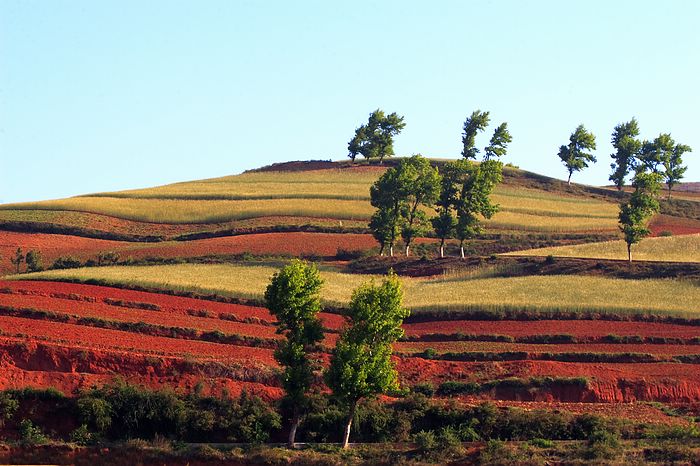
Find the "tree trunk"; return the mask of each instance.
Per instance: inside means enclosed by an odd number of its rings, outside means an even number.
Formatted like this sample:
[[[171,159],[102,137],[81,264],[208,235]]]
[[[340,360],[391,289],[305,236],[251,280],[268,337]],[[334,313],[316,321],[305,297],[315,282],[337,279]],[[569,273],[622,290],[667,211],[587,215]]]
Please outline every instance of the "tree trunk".
[[[407,243],[405,250],[406,257],[410,256],[409,255],[409,247],[410,247]]]
[[[297,430],[300,423],[301,418],[299,414],[297,409],[295,407],[290,430],[287,445],[289,449],[294,449],[295,445],[295,439]]]
[[[380,253],[379,251],[380,256],[384,256],[385,244],[386,243],[381,243],[380,246]]]
[[[443,258],[444,258],[444,247],[445,239],[443,238],[441,239],[440,250],[440,257]]]
[[[629,244],[627,245],[628,257],[628,261],[631,265],[632,262],[631,249],[631,244]]]
[[[390,256],[392,257],[394,256],[393,249],[393,244],[391,244],[390,247]]]
[[[356,411],[357,401],[353,401],[351,405],[350,410],[344,430],[342,441],[342,449],[347,449],[349,444],[349,439],[352,422]]]
[[[567,183],[570,187],[570,182],[572,174],[572,173],[570,170],[567,182]]]
[[[460,245],[461,257],[463,260],[465,257],[464,249],[463,245],[463,241],[460,241]]]
[[[671,200],[672,190],[672,185],[670,185],[668,191],[668,200]]]

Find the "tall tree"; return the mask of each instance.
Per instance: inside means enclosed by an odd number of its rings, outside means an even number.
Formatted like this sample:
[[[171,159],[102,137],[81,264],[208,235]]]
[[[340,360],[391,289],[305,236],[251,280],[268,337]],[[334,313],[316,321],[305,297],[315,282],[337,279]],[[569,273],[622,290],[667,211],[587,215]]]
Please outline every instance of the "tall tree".
[[[624,186],[626,177],[635,167],[636,158],[642,147],[642,143],[637,137],[639,134],[638,121],[633,117],[629,122],[619,124],[615,127],[611,138],[611,142],[616,151],[611,157],[615,161],[609,166],[614,170],[609,178],[617,187],[621,191]]]
[[[673,152],[676,143],[668,133],[662,133],[652,141],[644,141],[638,156],[639,163],[643,165],[645,170],[655,173],[660,173],[665,160],[668,160]]]
[[[650,232],[647,226],[648,221],[655,212],[658,212],[659,206],[657,196],[661,189],[661,182],[662,178],[661,174],[653,172],[645,172],[641,166],[635,176],[632,184],[634,191],[628,200],[620,205],[619,219],[620,229],[624,235],[624,239],[627,245],[628,261],[632,263],[631,246],[639,242]]]
[[[432,207],[438,198],[440,187],[440,176],[437,169],[430,165],[430,161],[420,155],[415,155],[407,159],[402,159],[396,169],[405,173],[401,178],[403,182],[401,189],[404,199],[404,207],[402,211],[403,220],[401,231],[402,239],[404,240],[406,257],[408,256],[410,245],[413,239],[426,233],[429,225],[428,219],[421,207]]]
[[[463,127],[462,141],[463,145],[462,156],[467,159],[475,159],[479,153],[479,149],[475,147],[476,140],[476,136],[488,126],[490,119],[488,111],[482,112],[477,109],[465,120]]]
[[[356,129],[355,134],[348,144],[349,156],[353,162],[358,154],[369,160],[378,158],[380,165],[385,157],[390,157],[394,155],[393,142],[394,136],[398,135],[405,126],[404,117],[394,113],[387,115],[381,110],[377,109],[369,115],[367,124],[361,126]]]
[[[571,135],[569,139],[569,144],[560,146],[558,155],[568,170],[568,179],[567,183],[570,184],[571,177],[574,171],[579,171],[587,167],[589,162],[596,163],[596,158],[593,154],[585,151],[596,149],[595,136],[586,130],[581,123]]]
[[[684,175],[688,167],[683,165],[682,157],[684,153],[693,151],[690,146],[682,144],[676,144],[668,156],[663,162],[664,169],[663,176],[668,189],[668,199],[671,199],[672,189],[684,176]]]
[[[281,341],[274,357],[284,369],[282,377],[282,385],[285,391],[285,396],[292,409],[292,417],[287,446],[294,448],[296,432],[304,413],[308,406],[308,392],[314,379],[314,372],[318,367],[318,362],[312,358],[312,353],[318,349],[317,345],[323,338],[323,330],[318,314],[321,308],[319,293],[323,283],[316,265],[295,260],[274,274],[265,292],[266,305],[270,311],[278,320],[277,333],[284,335],[286,339]]]
[[[22,253],[22,249],[18,247],[14,255],[10,258],[10,262],[14,265],[16,269],[16,273],[19,274],[20,272],[20,266],[24,260],[25,258],[24,254]]]
[[[481,234],[483,230],[481,218],[490,219],[498,210],[498,205],[493,203],[490,197],[496,185],[502,181],[502,174],[503,166],[502,162],[495,160],[487,160],[478,164],[464,160],[461,167],[462,173],[459,189],[459,195],[455,202],[455,208],[457,219],[455,230],[456,236],[459,240],[461,257],[464,258],[464,242]]]
[[[499,158],[505,155],[507,151],[507,145],[512,141],[512,137],[507,127],[507,123],[503,122],[496,128],[488,146],[485,147],[485,153],[484,160],[489,160],[493,157],[497,157]]]
[[[326,382],[333,392],[334,396],[346,406],[348,411],[342,439],[342,447],[347,449],[352,424],[358,403],[363,399],[387,392],[398,388],[398,380],[396,370],[391,360],[392,344],[403,336],[402,322],[411,312],[402,305],[403,295],[400,282],[394,274],[390,273],[380,286],[372,282],[362,285],[353,293],[348,313],[349,323],[340,336],[332,353],[330,365],[325,375]]]
[[[390,255],[393,256],[393,248],[399,235],[402,218],[401,212],[405,207],[405,198],[403,188],[405,184],[405,171],[399,171],[397,166],[385,171],[370,188],[371,205],[377,209],[371,220],[369,225],[374,237],[379,241],[383,251],[388,245]]]
[[[436,235],[441,240],[440,247],[440,257],[444,257],[444,247],[446,239],[454,237],[456,224],[457,223],[454,212],[454,208],[459,193],[458,184],[464,175],[462,168],[464,161],[451,161],[444,164],[441,169],[441,181],[440,192],[436,204],[437,215],[430,220]]]

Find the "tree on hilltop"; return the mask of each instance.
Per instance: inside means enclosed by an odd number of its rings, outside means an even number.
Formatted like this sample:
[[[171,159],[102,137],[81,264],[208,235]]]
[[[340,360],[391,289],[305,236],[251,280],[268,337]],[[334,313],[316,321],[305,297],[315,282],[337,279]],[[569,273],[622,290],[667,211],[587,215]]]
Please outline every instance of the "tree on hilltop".
[[[318,361],[314,360],[311,355],[323,338],[323,327],[318,315],[321,309],[319,292],[323,282],[315,265],[306,263],[299,260],[295,260],[274,274],[265,292],[265,302],[270,311],[278,320],[277,333],[284,335],[286,339],[281,341],[275,353],[275,358],[283,368],[282,380],[286,401],[291,405],[292,417],[287,446],[294,448],[296,432],[309,403],[307,394],[314,380],[314,371],[319,368]]]
[[[567,182],[570,186],[571,175],[576,171],[580,171],[584,168],[588,167],[589,162],[596,163],[596,158],[593,154],[585,151],[596,149],[595,137],[592,133],[587,131],[581,123],[570,136],[568,145],[564,145],[560,146],[558,156],[564,164],[568,171],[568,178]]]
[[[465,120],[463,127],[462,142],[463,146],[462,155],[465,159],[476,159],[479,152],[479,149],[475,147],[476,141],[476,136],[486,128],[490,122],[489,111],[483,112],[477,109]]]
[[[356,129],[355,134],[348,144],[349,156],[353,162],[358,154],[369,160],[378,159],[381,165],[385,157],[390,157],[394,155],[393,142],[393,137],[399,134],[405,126],[404,117],[394,112],[386,116],[382,110],[378,109],[370,113],[367,124],[362,125]]]
[[[614,172],[610,175],[609,180],[613,182],[620,192],[624,186],[625,179],[630,172],[635,169],[637,156],[642,147],[642,142],[636,137],[640,134],[637,119],[633,118],[629,122],[619,124],[615,127],[611,137],[611,142],[616,151],[611,157],[614,161],[610,166]]]

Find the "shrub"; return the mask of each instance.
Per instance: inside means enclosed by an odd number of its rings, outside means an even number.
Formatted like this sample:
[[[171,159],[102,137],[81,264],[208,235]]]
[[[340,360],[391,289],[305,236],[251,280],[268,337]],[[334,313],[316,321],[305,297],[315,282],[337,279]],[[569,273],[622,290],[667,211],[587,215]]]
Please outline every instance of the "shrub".
[[[659,236],[664,237],[669,237],[673,236],[673,234],[672,232],[667,230],[664,230],[659,233]]]
[[[619,434],[606,430],[600,429],[592,432],[588,440],[587,447],[584,453],[587,459],[613,459],[621,453],[622,449],[619,438]]]
[[[78,259],[71,256],[62,256],[55,260],[51,268],[54,269],[61,269],[78,268],[82,266],[82,262]]]
[[[32,423],[32,421],[28,419],[23,419],[20,424],[20,439],[21,443],[28,445],[36,445],[43,444],[48,442],[48,438],[44,434],[40,428]]]
[[[481,390],[481,386],[477,383],[473,382],[446,381],[441,383],[437,390],[437,394],[444,396],[449,396],[461,394],[473,394],[477,393]]]
[[[531,439],[528,443],[533,446],[539,448],[547,449],[549,448],[553,448],[555,444],[552,440],[544,439],[540,438]]]
[[[433,384],[428,382],[424,382],[422,383],[418,383],[412,386],[411,389],[414,393],[419,393],[424,395],[428,397],[432,397],[435,393],[435,388]]]
[[[10,393],[4,392],[0,392],[0,428],[4,427],[5,422],[12,418],[19,407],[19,403]]]
[[[80,445],[89,445],[94,443],[96,439],[93,433],[91,433],[87,426],[88,425],[83,424],[70,433],[70,441],[76,443]]]
[[[25,257],[25,261],[27,269],[27,272],[37,272],[43,270],[42,260],[40,251],[33,250],[29,250]]]
[[[436,449],[438,445],[437,439],[434,431],[424,431],[422,430],[414,435],[414,441],[416,444],[418,449],[423,452],[428,452],[432,451]]]
[[[551,255],[546,256],[545,260],[545,264],[552,264],[556,261],[555,260],[554,256],[550,254]]]

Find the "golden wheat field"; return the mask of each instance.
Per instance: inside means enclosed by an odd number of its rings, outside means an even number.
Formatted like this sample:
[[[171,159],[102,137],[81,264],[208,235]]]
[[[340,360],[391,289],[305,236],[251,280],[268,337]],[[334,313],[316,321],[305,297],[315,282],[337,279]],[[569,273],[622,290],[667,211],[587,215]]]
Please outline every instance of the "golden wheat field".
[[[700,234],[665,237],[646,238],[632,247],[633,259],[646,261],[693,262],[700,262]],[[530,256],[545,256],[585,258],[596,259],[606,259],[627,260],[627,254],[626,243],[621,240],[576,245],[534,249],[504,254],[507,255]]]
[[[369,188],[382,171],[359,169],[322,170],[299,172],[259,172],[191,182],[180,183],[147,189],[95,194],[64,199],[29,203],[0,205],[0,219],[19,221],[52,221],[56,218],[72,219],[71,223],[77,223],[81,220],[71,213],[88,213],[105,215],[133,221],[166,224],[205,224],[268,217],[303,217],[366,221],[374,211],[369,202]],[[500,211],[485,224],[494,229],[545,232],[610,231],[616,229],[616,204],[588,198],[567,196],[531,189],[502,185],[496,189],[493,198],[500,206]],[[61,212],[61,216],[40,212]]]
[[[700,313],[700,287],[690,281],[657,279],[633,280],[587,276],[540,276],[485,278],[467,275],[458,275],[433,278],[401,278],[405,292],[405,304],[414,310],[451,309],[455,310],[480,308],[536,310],[642,312],[688,314]],[[217,294],[261,300],[267,283],[279,265],[178,264],[151,266],[126,266],[56,270],[18,276],[22,279],[70,280],[81,281],[96,280],[115,285],[135,285],[144,287]],[[352,290],[368,279],[382,279],[377,276],[355,275],[324,269],[322,275],[324,282],[322,297],[327,304],[344,305],[349,302]]]

